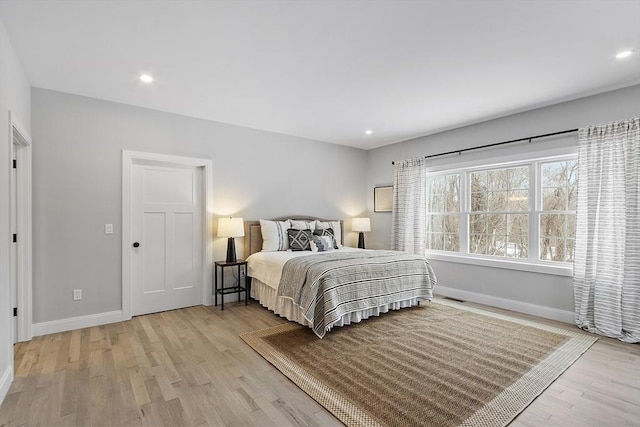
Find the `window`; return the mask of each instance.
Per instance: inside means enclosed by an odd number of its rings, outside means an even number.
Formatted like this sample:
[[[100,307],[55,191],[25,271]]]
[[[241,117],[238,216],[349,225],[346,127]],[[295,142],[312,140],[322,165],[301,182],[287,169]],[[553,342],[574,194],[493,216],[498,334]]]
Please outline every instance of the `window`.
[[[448,175],[436,176],[427,178],[428,203],[427,226],[427,245],[428,249],[458,252],[460,245],[460,174],[450,174]]]
[[[529,250],[528,246],[529,190],[529,170],[527,166],[475,171],[470,173],[471,188],[469,222],[469,253],[518,258],[527,258]]]
[[[539,159],[429,174],[427,178],[427,249],[433,254],[455,254],[467,257],[546,265],[567,265],[573,262],[576,215],[577,173],[577,158],[573,155],[548,159]]]
[[[576,215],[577,177],[577,160],[541,163],[542,207],[539,220],[540,234],[540,242],[539,259],[547,261],[574,262],[574,250]]]

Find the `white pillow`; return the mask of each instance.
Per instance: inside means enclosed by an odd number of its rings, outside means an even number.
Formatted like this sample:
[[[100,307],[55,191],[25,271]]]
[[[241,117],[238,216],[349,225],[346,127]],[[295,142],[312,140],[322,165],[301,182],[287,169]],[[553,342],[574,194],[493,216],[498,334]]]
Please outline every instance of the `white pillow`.
[[[312,230],[312,231],[316,229],[316,221],[295,220],[289,219],[290,224],[291,224],[290,228],[297,230]]]
[[[316,229],[319,230],[330,228],[333,229],[334,235],[338,248],[342,248],[342,237],[341,233],[342,233],[340,225],[340,221],[334,221],[326,222],[316,221]]]
[[[260,220],[261,231],[263,242],[262,251],[285,251],[289,249],[287,231],[290,227],[290,221],[276,221]]]

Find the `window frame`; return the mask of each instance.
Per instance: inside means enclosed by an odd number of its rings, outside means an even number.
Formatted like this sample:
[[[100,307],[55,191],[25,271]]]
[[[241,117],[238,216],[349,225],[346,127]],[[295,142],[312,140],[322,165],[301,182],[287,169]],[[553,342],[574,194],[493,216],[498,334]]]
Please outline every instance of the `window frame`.
[[[542,164],[570,160],[577,160],[577,147],[572,147],[540,152],[500,157],[489,160],[477,160],[465,162],[443,164],[436,166],[428,167],[427,177],[439,175],[460,174],[460,217],[459,224],[460,236],[459,240],[460,252],[451,252],[426,248],[426,254],[429,259],[507,269],[564,276],[573,276],[573,263],[543,260],[539,259],[540,253],[540,218],[543,212],[549,212],[542,210],[543,197],[542,184]],[[527,212],[529,225],[528,236],[528,258],[513,258],[469,253],[469,222],[471,198],[470,188],[471,172],[489,169],[523,166],[529,164],[529,208]]]

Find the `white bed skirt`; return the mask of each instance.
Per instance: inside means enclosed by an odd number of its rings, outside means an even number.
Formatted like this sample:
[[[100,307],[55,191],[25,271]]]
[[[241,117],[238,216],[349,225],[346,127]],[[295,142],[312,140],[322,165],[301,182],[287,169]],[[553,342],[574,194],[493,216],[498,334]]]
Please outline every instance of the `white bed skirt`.
[[[277,290],[254,278],[251,278],[251,297],[258,300],[262,305],[280,316],[306,326],[311,326],[309,321],[303,316],[299,306],[295,305],[293,301],[287,298],[277,298]],[[362,320],[373,316],[377,316],[390,310],[396,310],[413,306],[419,303],[416,297],[411,299],[397,302],[365,310],[353,312],[345,315],[336,323],[332,326],[342,326],[360,322]],[[331,329],[330,326],[327,331]]]

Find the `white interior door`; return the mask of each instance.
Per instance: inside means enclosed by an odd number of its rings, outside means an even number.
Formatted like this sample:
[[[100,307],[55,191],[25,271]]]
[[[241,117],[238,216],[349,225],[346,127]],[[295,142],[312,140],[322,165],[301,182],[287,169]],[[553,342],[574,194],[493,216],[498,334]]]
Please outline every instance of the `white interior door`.
[[[203,280],[202,252],[203,248],[203,177],[202,168],[159,165],[133,164],[132,168],[131,269],[131,315],[137,315],[174,309],[201,304]]]
[[[12,309],[18,307],[18,260],[17,239],[12,239],[11,248],[10,273],[11,305]],[[17,175],[16,168],[11,168],[11,190],[10,212],[11,234],[17,236],[18,231],[17,226],[17,192]],[[18,329],[17,316],[12,316],[12,342],[15,343],[18,341]],[[12,160],[17,159],[17,149],[16,145],[12,143]]]

